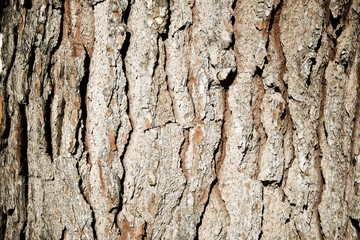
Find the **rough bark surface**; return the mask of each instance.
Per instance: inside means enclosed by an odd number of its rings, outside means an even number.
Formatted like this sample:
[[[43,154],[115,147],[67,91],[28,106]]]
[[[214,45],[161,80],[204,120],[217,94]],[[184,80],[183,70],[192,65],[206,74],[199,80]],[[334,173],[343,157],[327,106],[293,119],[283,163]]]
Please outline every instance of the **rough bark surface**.
[[[236,0],[0,0],[0,239],[360,239],[360,0],[354,0]]]

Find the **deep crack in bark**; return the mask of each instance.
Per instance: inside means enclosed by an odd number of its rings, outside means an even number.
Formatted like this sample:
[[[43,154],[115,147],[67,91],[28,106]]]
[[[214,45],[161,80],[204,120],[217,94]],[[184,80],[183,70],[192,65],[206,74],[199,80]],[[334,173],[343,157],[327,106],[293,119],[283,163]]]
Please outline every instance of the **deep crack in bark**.
[[[207,199],[204,205],[203,210],[201,213],[199,222],[196,224],[196,228],[194,240],[199,240],[199,232],[201,225],[202,227],[202,222],[209,203],[211,194],[214,187],[218,182],[218,180],[216,177],[212,182],[209,188],[207,196]]]

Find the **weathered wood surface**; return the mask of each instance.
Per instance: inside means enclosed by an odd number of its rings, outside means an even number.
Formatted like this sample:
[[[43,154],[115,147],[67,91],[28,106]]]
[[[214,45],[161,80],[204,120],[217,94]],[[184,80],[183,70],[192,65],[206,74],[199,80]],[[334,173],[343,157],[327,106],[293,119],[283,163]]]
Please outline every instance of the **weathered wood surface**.
[[[86,0],[0,0],[0,239],[360,239],[360,230],[360,1],[272,0]]]

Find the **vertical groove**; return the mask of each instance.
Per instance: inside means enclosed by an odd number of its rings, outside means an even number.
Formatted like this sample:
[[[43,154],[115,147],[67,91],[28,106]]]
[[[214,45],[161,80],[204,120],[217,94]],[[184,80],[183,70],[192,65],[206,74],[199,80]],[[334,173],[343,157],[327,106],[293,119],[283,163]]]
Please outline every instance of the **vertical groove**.
[[[23,209],[25,213],[25,218],[24,225],[23,225],[20,237],[21,239],[25,239],[26,237],[25,233],[26,234],[25,230],[27,225],[27,213],[28,191],[29,185],[28,158],[27,154],[28,148],[28,134],[27,130],[28,126],[27,124],[26,105],[20,104],[19,105],[20,124],[21,138],[21,149],[20,162],[21,160],[20,170],[19,174],[23,177],[24,181],[22,184],[22,190],[24,194],[23,201],[24,201],[25,209]],[[21,211],[20,208],[19,211]]]
[[[91,59],[86,49],[85,50],[85,54],[84,65],[83,70],[84,68],[84,75],[80,83],[80,89],[81,107],[80,105],[81,113],[81,118],[83,122],[82,137],[83,142],[84,140],[84,147],[88,154],[87,159],[88,163],[90,163],[89,157],[90,157],[88,149],[87,132],[87,89],[89,80],[90,68]]]
[[[52,140],[51,117],[51,108],[53,97],[53,90],[50,95],[47,98],[45,103],[44,114],[45,131],[46,147],[46,151],[50,157],[51,161],[53,161],[53,153],[52,144],[53,146]]]
[[[120,53],[122,61],[122,68],[126,82],[125,87],[125,93],[127,100],[126,114],[128,115],[131,128],[128,134],[128,137],[126,142],[122,153],[120,157],[120,162],[123,170],[123,174],[119,180],[119,186],[120,190],[119,195],[119,204],[117,208],[117,212],[116,212],[114,221],[117,222],[116,219],[117,217],[123,209],[124,201],[124,195],[125,187],[124,185],[126,177],[126,170],[124,162],[125,157],[129,146],[131,141],[132,134],[134,130],[134,125],[133,120],[130,114],[130,107],[129,86],[129,82],[127,74],[126,62],[125,61],[130,44],[131,33],[126,31],[124,34],[126,34],[125,40],[121,48]],[[122,17],[123,23],[127,25],[130,14],[131,8],[131,0],[128,0],[127,5]],[[121,226],[115,225],[119,228]]]
[[[215,178],[211,184],[208,191],[207,198],[207,199],[204,205],[203,211],[201,213],[199,222],[196,224],[196,228],[194,240],[199,240],[199,230],[202,225],[202,222],[209,203],[211,194],[214,188],[214,187],[218,182],[217,178]]]

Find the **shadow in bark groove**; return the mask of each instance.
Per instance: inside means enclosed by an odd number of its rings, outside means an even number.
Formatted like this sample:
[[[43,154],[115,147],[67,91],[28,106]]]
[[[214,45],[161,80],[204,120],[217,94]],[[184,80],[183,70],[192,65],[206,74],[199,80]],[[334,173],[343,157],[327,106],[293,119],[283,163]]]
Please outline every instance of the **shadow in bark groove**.
[[[81,107],[80,105],[81,113],[81,118],[83,122],[82,137],[82,138],[84,142],[84,146],[86,151],[88,150],[88,145],[86,139],[86,134],[87,106],[87,98],[86,100],[87,94],[87,90],[89,79],[90,69],[91,59],[86,49],[85,50],[84,69],[84,75],[81,81],[80,85],[80,89]],[[86,160],[89,162],[89,159]]]
[[[214,187],[218,182],[218,180],[216,177],[211,184],[209,190],[206,202],[205,202],[203,210],[200,216],[200,220],[196,225],[196,230],[194,240],[199,240],[199,230],[202,224],[203,219],[208,205],[209,203],[210,198],[212,191]]]
[[[44,117],[45,129],[46,149],[46,151],[49,155],[52,162],[53,162],[53,157],[52,140],[51,117],[51,106],[53,98],[53,90],[50,95],[48,97],[45,103],[45,107],[44,111],[45,111]]]
[[[6,228],[7,222],[7,218],[8,218],[6,213],[3,212],[1,208],[0,226],[0,239],[5,239]]]
[[[65,226],[62,232],[62,234],[60,240],[64,240],[67,232],[67,230]]]
[[[27,122],[26,109],[26,105],[20,104],[19,105],[20,124],[21,138],[21,155],[20,159],[21,165],[20,173],[19,174],[23,176],[24,181],[22,184],[24,196],[24,200],[27,206],[28,192],[29,183],[28,170],[28,157],[27,159],[28,143]],[[27,224],[27,214],[25,211],[25,221],[23,227],[21,231],[20,239],[26,239],[26,229],[25,231]]]
[[[26,240],[26,232],[27,224],[27,220],[25,220],[25,223],[24,221],[23,226],[20,233],[20,240]]]
[[[356,230],[358,236],[360,236],[360,221],[358,219],[354,219],[350,217],[351,223],[354,227]]]
[[[232,85],[236,78],[237,74],[237,70],[234,71],[229,73],[229,75],[222,81],[220,81],[220,85],[227,91],[231,85]]]

